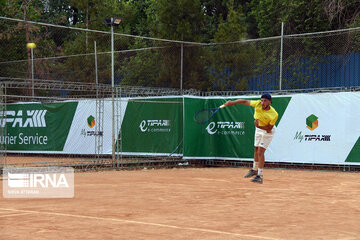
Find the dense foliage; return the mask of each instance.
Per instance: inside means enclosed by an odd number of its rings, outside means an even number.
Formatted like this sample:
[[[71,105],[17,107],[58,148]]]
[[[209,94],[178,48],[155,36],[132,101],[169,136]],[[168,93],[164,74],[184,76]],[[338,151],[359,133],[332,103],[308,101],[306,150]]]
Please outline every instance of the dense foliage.
[[[245,0],[241,1],[227,0],[122,0],[115,1],[75,0],[0,0],[0,16],[103,31],[110,31],[103,23],[103,19],[113,16],[120,16],[122,21],[119,27],[114,29],[115,33],[119,33],[191,42],[214,43],[235,42],[241,40],[280,35],[281,22],[285,22],[285,33],[290,34],[323,31],[351,27],[359,25],[360,2],[351,0],[295,0],[291,1],[279,0]],[[194,88],[202,90],[213,89],[226,90],[230,89],[247,90],[244,75],[254,73],[246,73],[254,62],[262,59],[263,66],[270,66],[276,59],[268,56],[274,56],[279,53],[271,47],[266,54],[263,46],[250,46],[246,48],[234,45],[218,45],[214,47],[195,47],[178,43],[157,42],[144,39],[128,38],[115,38],[116,50],[134,49],[156,47],[156,50],[141,51],[134,54],[116,55],[116,84],[147,86],[179,87],[182,65],[183,72],[184,88]],[[23,43],[33,41],[38,43],[37,56],[62,56],[91,53],[94,49],[94,40],[98,42],[98,52],[109,51],[109,35],[100,36],[89,33],[79,34],[75,31],[32,25],[15,24],[10,25],[1,24],[0,29],[0,62],[29,58],[29,52],[24,48],[13,48],[14,42]],[[66,59],[60,62],[44,62],[36,68],[37,78],[71,81],[94,81],[94,65],[92,56],[80,56]],[[110,75],[109,67],[110,61],[109,55],[99,55],[99,81],[109,83]],[[11,65],[0,70],[3,76],[10,72]],[[183,51],[183,66],[180,56]],[[28,65],[26,73],[29,74]]]

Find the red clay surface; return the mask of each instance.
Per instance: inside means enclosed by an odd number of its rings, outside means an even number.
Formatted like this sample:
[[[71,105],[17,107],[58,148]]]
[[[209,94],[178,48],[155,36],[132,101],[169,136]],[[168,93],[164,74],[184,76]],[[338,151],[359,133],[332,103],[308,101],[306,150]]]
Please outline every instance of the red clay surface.
[[[264,184],[255,184],[242,177],[248,170],[243,168],[189,168],[187,169],[170,169],[123,171],[81,172],[75,173],[75,197],[71,199],[12,199],[0,198],[0,239],[154,239],[158,240],[181,239],[220,239],[224,240],[241,239],[268,239],[272,240],[289,239],[360,239],[360,173],[264,169]],[[1,183],[8,183],[5,179]]]

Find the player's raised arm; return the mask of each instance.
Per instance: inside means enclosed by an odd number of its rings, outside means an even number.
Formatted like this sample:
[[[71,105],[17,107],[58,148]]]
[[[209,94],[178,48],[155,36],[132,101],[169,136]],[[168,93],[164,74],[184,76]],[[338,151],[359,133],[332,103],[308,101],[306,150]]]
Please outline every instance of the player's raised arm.
[[[250,101],[249,100],[241,99],[236,99],[238,100],[230,101],[232,100],[227,101],[224,105],[228,107],[231,106],[238,104],[249,105],[250,105]]]

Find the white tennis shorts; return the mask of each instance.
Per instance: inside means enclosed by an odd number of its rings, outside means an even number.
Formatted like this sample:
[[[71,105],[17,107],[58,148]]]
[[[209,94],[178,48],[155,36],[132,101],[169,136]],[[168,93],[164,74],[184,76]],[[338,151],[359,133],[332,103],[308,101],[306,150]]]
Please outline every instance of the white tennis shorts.
[[[268,132],[264,130],[256,127],[255,134],[254,146],[257,147],[261,147],[267,149],[267,148],[271,142],[275,133],[275,125],[270,133],[266,133]]]

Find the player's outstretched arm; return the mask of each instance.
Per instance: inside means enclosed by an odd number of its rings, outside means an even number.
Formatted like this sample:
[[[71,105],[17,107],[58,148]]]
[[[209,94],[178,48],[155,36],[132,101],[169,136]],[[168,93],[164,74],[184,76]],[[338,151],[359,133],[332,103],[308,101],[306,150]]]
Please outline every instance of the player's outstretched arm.
[[[231,100],[226,102],[224,105],[229,107],[230,106],[236,105],[237,104],[250,105],[250,101],[249,100],[241,99],[236,99],[238,100],[231,101]]]

